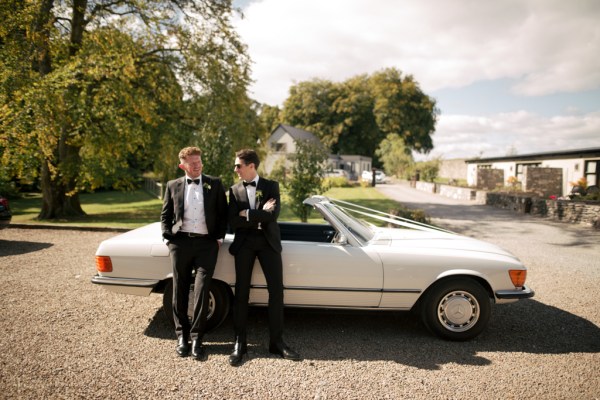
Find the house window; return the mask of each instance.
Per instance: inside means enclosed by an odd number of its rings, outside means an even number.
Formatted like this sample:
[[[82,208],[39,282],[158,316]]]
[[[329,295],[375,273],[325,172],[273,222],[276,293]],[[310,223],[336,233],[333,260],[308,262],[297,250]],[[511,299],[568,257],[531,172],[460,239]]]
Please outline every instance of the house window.
[[[600,166],[600,160],[593,160],[591,161],[586,161],[585,164],[585,175],[584,175],[587,181],[587,185],[589,186],[594,185],[598,185],[598,173]]]
[[[523,164],[516,164],[516,174],[515,176],[519,182],[523,182],[523,177],[524,167],[541,167],[541,163],[527,163]]]
[[[287,143],[273,143],[272,145],[272,149],[276,152],[286,152],[287,147],[286,144]]]

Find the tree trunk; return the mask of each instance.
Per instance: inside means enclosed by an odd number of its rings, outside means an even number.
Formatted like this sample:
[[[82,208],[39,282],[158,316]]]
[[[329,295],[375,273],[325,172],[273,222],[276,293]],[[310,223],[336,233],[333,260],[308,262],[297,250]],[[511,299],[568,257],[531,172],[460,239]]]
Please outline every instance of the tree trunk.
[[[60,168],[60,174],[53,174],[52,169],[54,166],[49,159],[42,159],[41,184],[43,203],[38,219],[56,219],[83,216],[86,215],[81,206],[76,186],[77,168],[80,159],[79,154],[79,148],[66,144],[66,136],[62,134],[55,157]]]
[[[45,159],[42,168],[41,184],[42,190],[43,200],[41,212],[38,216],[39,220],[67,218],[86,215],[81,207],[78,194],[76,193],[71,196],[67,195],[66,186],[52,179],[48,163]]]
[[[61,132],[58,145],[52,157],[46,157],[42,160],[41,181],[43,203],[38,219],[53,219],[66,218],[86,215],[81,207],[76,188],[79,161],[80,163],[79,147],[67,144],[67,127],[64,127],[63,132]],[[33,29],[36,34],[35,54],[33,67],[42,77],[52,72],[52,61],[50,51],[50,28],[53,16],[51,12],[54,5],[54,0],[42,0],[38,16],[34,22]],[[88,0],[75,0],[73,7],[73,13],[71,43],[69,55],[73,56],[80,47],[82,38],[84,21],[83,14]]]
[[[32,24],[32,30],[34,34],[34,39],[33,43],[34,47],[33,52],[35,55],[32,61],[32,69],[43,76],[49,74],[52,69],[50,51],[50,29],[52,13],[51,12],[54,4],[54,0],[43,0],[40,6],[39,12],[34,20]]]

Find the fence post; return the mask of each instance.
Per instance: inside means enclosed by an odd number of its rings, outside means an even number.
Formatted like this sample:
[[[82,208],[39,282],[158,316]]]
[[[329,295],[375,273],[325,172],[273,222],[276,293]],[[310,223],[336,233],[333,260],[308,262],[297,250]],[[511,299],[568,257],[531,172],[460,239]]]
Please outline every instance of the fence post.
[[[155,181],[154,179],[148,178],[144,178],[144,190],[148,192],[150,194],[160,199],[164,198],[163,197],[163,185],[159,182]]]

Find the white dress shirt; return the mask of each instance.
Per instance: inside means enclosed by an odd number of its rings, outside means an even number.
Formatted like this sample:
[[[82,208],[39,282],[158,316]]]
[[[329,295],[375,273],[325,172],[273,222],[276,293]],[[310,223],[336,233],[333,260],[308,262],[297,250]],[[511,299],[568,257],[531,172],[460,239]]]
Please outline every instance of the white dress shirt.
[[[249,202],[250,209],[256,209],[258,205],[256,201],[256,192],[258,184],[259,178],[258,174],[251,182],[255,182],[256,186],[247,185],[245,188],[246,190]],[[247,211],[246,216],[246,220],[249,221],[249,214]],[[261,229],[260,223],[259,223],[257,228]]]
[[[256,204],[256,192],[259,179],[259,178],[258,174],[251,182],[255,182],[256,186],[247,185],[245,188],[247,193],[248,198],[250,207],[250,209],[256,209],[256,208],[258,204]]]
[[[204,202],[202,177],[196,178],[201,180],[199,184],[192,183],[188,184],[186,179],[192,179],[186,176],[185,191],[184,206],[183,223],[181,227],[181,231],[186,232],[202,234],[208,234],[208,230],[206,222],[204,207]]]

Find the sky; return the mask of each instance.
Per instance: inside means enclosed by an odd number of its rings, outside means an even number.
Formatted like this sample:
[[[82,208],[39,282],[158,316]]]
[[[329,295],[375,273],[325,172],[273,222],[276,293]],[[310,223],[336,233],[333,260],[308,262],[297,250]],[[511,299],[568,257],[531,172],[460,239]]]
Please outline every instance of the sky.
[[[495,1],[459,0],[235,0],[233,5],[242,8],[243,16],[235,16],[234,24],[253,62],[250,96],[261,103],[282,106],[293,84],[317,78],[340,82],[359,74],[369,74],[391,67],[413,76],[425,93],[436,100],[440,113],[433,138],[434,148],[429,154],[415,154],[416,160],[486,157],[600,147],[600,0],[499,0]]]

